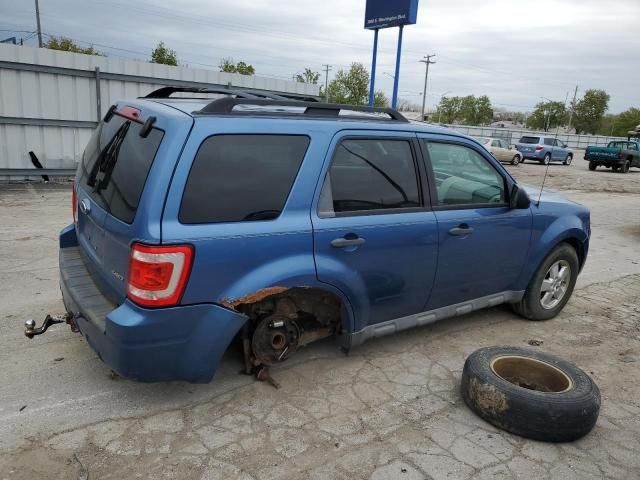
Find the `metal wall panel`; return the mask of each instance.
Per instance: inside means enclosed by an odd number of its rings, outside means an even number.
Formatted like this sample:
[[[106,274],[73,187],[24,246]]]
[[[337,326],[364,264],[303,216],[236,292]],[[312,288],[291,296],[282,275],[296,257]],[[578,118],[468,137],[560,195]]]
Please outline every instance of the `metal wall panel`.
[[[26,47],[0,44],[0,168],[32,168],[28,152],[33,150],[45,168],[75,168],[95,124],[64,126],[57,126],[55,120],[94,122],[98,121],[95,67],[100,68],[101,115],[117,100],[142,96],[173,81],[193,82],[277,91],[312,96],[319,96],[319,86],[256,76],[248,76],[182,67],[176,67],[126,60],[110,57],[102,57]],[[50,120],[46,126],[36,124],[38,119]],[[11,124],[15,120],[29,125]],[[145,78],[120,77],[126,75]]]

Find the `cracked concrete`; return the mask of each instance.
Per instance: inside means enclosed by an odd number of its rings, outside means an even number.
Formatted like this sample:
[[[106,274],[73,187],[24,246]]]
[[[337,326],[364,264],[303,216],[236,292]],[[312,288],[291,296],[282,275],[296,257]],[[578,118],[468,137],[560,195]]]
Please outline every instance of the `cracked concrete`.
[[[166,384],[144,385],[109,378],[107,370],[78,336],[61,327],[31,342],[21,337],[20,326],[24,318],[59,309],[54,235],[69,217],[68,188],[8,186],[0,195],[0,219],[5,225],[21,211],[23,222],[1,233],[0,241],[12,243],[11,256],[3,242],[0,279],[7,286],[1,298],[0,333],[0,479],[76,479],[168,478],[209,479],[515,479],[640,479],[640,303],[640,273],[637,231],[622,228],[634,222],[640,227],[637,193],[617,195],[572,190],[569,195],[593,208],[594,236],[591,255],[574,296],[560,316],[548,322],[527,322],[502,306],[369,342],[345,357],[330,340],[309,347],[272,372],[283,387],[279,390],[240,375],[238,353],[233,351],[211,385]],[[457,391],[465,357],[475,349],[496,344],[526,345],[532,338],[542,343],[537,348],[564,356],[589,372],[599,385],[603,398],[601,416],[592,434],[568,444],[548,444],[520,438],[492,427],[467,409]],[[542,170],[536,165],[513,168],[516,176]],[[33,255],[33,247],[41,247],[41,255]]]

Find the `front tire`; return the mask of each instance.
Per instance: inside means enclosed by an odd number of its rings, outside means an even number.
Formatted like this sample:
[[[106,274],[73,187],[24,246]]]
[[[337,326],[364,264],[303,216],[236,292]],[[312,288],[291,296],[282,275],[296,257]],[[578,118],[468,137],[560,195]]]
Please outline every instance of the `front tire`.
[[[595,162],[591,161],[589,163],[589,170],[591,171],[595,171],[597,166],[597,164]]]
[[[564,162],[563,161],[564,165],[571,165],[573,157],[572,153],[571,155],[570,153],[566,158]]]
[[[549,253],[541,264],[531,280],[523,298],[519,302],[512,304],[514,311],[525,318],[534,321],[548,320],[555,317],[564,307],[570,298],[574,289],[579,269],[579,262],[577,254],[574,248],[568,244],[562,243]]]

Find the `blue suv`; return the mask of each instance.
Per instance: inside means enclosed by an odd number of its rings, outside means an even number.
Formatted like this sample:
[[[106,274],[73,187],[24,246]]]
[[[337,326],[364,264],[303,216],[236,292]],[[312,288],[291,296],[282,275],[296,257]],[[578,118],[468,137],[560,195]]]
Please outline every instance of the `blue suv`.
[[[567,145],[555,137],[547,136],[523,136],[516,145],[516,149],[523,154],[522,163],[527,159],[535,160],[547,166],[551,162],[561,162],[565,165],[570,165],[573,159],[574,153]]]
[[[292,356],[302,346],[332,336],[347,350],[373,338],[504,303],[511,304],[516,312],[534,321],[554,317],[569,299],[589,249],[589,210],[554,193],[545,193],[539,202],[531,204],[527,192],[477,141],[447,129],[409,122],[394,110],[325,104],[238,93],[222,98],[176,98],[170,94],[186,89],[166,88],[147,97],[113,105],[89,141],[78,168],[73,197],[74,222],[61,232],[59,256],[62,292],[69,324],[78,329],[104,362],[121,375],[140,381],[186,380],[192,382],[209,382],[234,337],[243,348],[246,372],[259,374]]]

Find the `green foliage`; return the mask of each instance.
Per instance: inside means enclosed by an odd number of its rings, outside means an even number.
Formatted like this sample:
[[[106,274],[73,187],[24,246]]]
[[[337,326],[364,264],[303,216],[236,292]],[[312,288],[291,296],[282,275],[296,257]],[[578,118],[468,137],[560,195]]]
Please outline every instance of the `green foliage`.
[[[301,74],[296,74],[296,81],[300,83],[317,84],[320,78],[320,73],[313,71],[307,67]]]
[[[379,90],[374,92],[374,106],[377,107],[381,107],[386,108],[390,106],[390,104],[389,100],[386,96],[382,91]]]
[[[175,51],[166,47],[164,42],[160,42],[152,52],[151,57],[150,63],[162,64],[174,66],[178,66],[177,56]]]
[[[59,37],[51,36],[49,40],[43,44],[43,47],[48,49],[78,53],[100,56],[105,56],[96,50],[92,47],[83,48],[79,46],[71,39],[63,36]]]
[[[600,128],[604,115],[608,108],[608,103],[610,98],[609,94],[602,90],[591,89],[586,91],[582,99],[578,101],[574,108],[573,120],[573,124],[578,134],[583,133],[595,134]]]
[[[537,130],[543,130],[546,132],[566,123],[567,118],[565,106],[562,102],[556,101],[539,102],[533,112],[527,121],[527,127]]]
[[[327,89],[330,102],[354,105],[364,105],[368,103],[369,73],[362,63],[352,63],[350,69],[346,72],[342,69],[338,71],[334,80],[329,85]]]
[[[636,126],[640,125],[640,109],[632,107],[624,112],[617,114],[612,114],[604,116],[599,129],[597,133],[602,135],[613,136],[619,136],[623,137],[627,136],[629,131],[633,131]]]
[[[255,74],[255,69],[253,66],[242,61],[235,63],[233,58],[229,57],[223,59],[219,65],[220,72],[230,73],[234,73],[251,76]]]
[[[493,118],[493,108],[489,98],[485,95],[478,97],[472,95],[464,97],[442,97],[434,117],[440,122],[448,124],[459,123],[463,123],[467,125],[485,125],[490,123]]]

